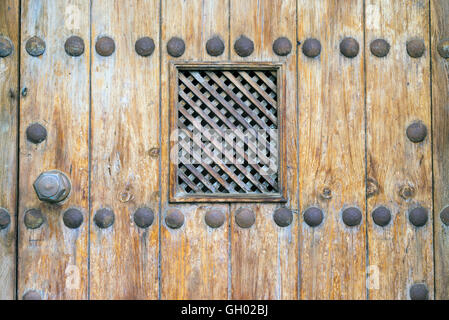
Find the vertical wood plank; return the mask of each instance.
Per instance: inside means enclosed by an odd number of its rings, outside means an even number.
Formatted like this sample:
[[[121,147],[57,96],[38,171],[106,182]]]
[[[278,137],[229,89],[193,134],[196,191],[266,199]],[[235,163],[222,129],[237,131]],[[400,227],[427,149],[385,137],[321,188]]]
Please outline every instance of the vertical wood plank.
[[[285,87],[281,89],[285,95],[286,105],[285,113],[286,117],[285,136],[287,153],[280,156],[287,157],[287,178],[286,182],[288,201],[284,206],[294,211],[294,219],[290,226],[283,228],[277,226],[273,220],[273,213],[280,204],[232,204],[230,212],[231,216],[231,241],[232,299],[298,299],[298,233],[296,213],[298,209],[298,203],[297,124],[296,91],[296,2],[291,0],[241,1],[231,0],[231,21],[230,25],[231,35],[231,61],[280,61],[285,63],[286,82]],[[234,216],[237,210],[242,207],[248,208],[256,214],[256,220],[255,225],[248,229],[242,229],[236,224]],[[254,51],[249,57],[241,58],[234,50],[234,43],[242,34],[254,42]],[[288,56],[280,57],[273,52],[273,42],[279,37],[287,37],[292,44],[292,51]]]
[[[442,0],[431,0],[431,51],[432,55],[431,60],[432,69],[431,73],[432,79],[433,140],[434,200],[434,222],[435,234],[434,238],[435,242],[435,299],[449,300],[449,227],[443,223],[440,216],[442,211],[445,210],[442,216],[446,217],[449,203],[449,191],[447,187],[449,179],[449,163],[448,159],[449,151],[448,147],[449,141],[449,59],[441,56],[438,51],[438,47],[441,41],[449,39],[449,2]]]
[[[16,212],[17,190],[17,156],[18,104],[19,95],[18,91],[19,57],[19,2],[14,0],[0,1],[0,36],[8,39],[13,47],[12,53],[6,57],[0,57],[0,148],[2,151],[0,154],[0,207],[4,209],[8,212],[10,221],[8,225],[5,224],[0,233],[0,284],[0,300],[10,300],[15,298],[16,254]]]
[[[89,3],[82,0],[58,1],[44,0],[22,1],[21,85],[22,93],[20,110],[20,131],[19,228],[18,297],[31,290],[37,291],[43,299],[87,299],[88,216],[88,132],[89,98],[89,41]],[[72,188],[70,198],[61,204],[53,205],[40,202],[34,192],[32,184],[41,172],[56,169],[66,173],[71,180]],[[84,216],[84,223],[76,230],[65,227],[62,218],[64,210],[73,207],[80,209]],[[67,38],[73,35],[79,36],[84,40],[85,46],[84,54],[78,57],[70,57],[65,53],[64,44]],[[39,123],[45,127],[48,133],[46,140],[36,145],[27,141],[25,131],[31,123]],[[38,229],[27,229],[24,223],[24,215],[27,209],[40,208],[45,218],[44,224]],[[46,43],[45,53],[37,58],[29,55],[25,49],[26,41],[33,36],[41,37]]]
[[[302,43],[309,38],[318,39],[321,43],[321,54],[315,58],[308,58],[302,52],[298,54],[299,143],[300,193],[301,214],[300,229],[301,290],[300,295],[302,299],[365,299],[365,202],[364,81],[363,0],[337,1],[330,0],[317,1],[298,0],[298,40]],[[356,207],[361,210],[363,216],[361,224],[354,227],[347,227],[342,220],[342,211],[348,207]],[[324,215],[323,223],[314,228],[310,227],[303,221],[303,214],[306,209],[313,206],[320,208]],[[346,37],[352,37],[358,41],[360,50],[355,58],[347,58],[340,53],[340,42]]]
[[[367,145],[367,168],[368,180],[379,186],[368,196],[368,228],[369,265],[378,269],[379,285],[369,288],[369,299],[407,299],[409,295],[409,287],[415,283],[425,283],[430,291],[429,296],[433,298],[432,204],[432,182],[430,92],[429,15],[428,1],[415,0],[405,2],[369,0],[366,4],[366,35]],[[409,124],[419,119],[428,127],[428,135],[422,143],[413,143],[407,138],[406,131]],[[410,210],[420,205],[429,211],[429,219],[424,227],[416,227],[411,224],[408,217]],[[378,38],[383,38],[389,42],[391,47],[387,57],[379,58],[368,52],[370,43]],[[407,54],[406,45],[408,40],[417,37],[425,42],[426,51],[422,58],[412,58]],[[381,205],[391,210],[392,220],[385,228],[375,224],[372,217],[372,211]],[[408,188],[411,192],[404,192]]]
[[[163,163],[161,169],[161,218],[164,219],[165,214],[169,208],[177,208],[181,210],[185,218],[184,226],[176,230],[168,228],[162,221],[161,234],[161,299],[228,299],[228,219],[220,228],[212,229],[206,225],[204,218],[206,213],[209,209],[216,208],[221,210],[228,216],[228,206],[223,204],[181,205],[172,205],[168,203],[169,174],[168,170],[169,150],[169,61],[221,61],[229,59],[228,51],[229,35],[229,0],[223,1],[191,0],[193,1],[175,0],[171,1],[162,1],[162,38],[161,49],[162,59],[161,72],[162,121],[161,125],[162,155]],[[215,57],[209,56],[206,51],[206,41],[214,36],[219,36],[225,44],[225,51],[221,56]],[[184,54],[178,58],[171,57],[167,52],[167,42],[173,37],[178,37],[184,40],[186,48]]]
[[[91,193],[92,201],[91,214],[90,273],[92,299],[158,299],[158,260],[159,244],[158,240],[159,172],[159,50],[159,0],[141,0],[130,3],[118,0],[92,0],[92,47],[94,51],[96,41],[103,36],[111,37],[115,42],[115,52],[107,58],[92,51],[92,154]],[[96,212],[103,207],[113,210],[115,217],[114,225],[106,229],[98,228],[93,219]],[[134,211],[142,207],[153,209],[154,220],[151,226],[141,230],[134,222]],[[140,37],[152,37],[156,48],[150,57],[139,56],[135,50],[135,43]]]

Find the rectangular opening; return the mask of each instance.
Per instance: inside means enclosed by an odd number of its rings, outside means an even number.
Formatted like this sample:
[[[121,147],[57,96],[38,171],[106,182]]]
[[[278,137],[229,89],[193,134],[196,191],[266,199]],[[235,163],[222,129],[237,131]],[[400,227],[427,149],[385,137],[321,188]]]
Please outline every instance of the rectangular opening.
[[[175,202],[184,202],[219,201],[223,202],[268,201],[285,201],[285,168],[284,127],[283,119],[284,107],[282,94],[283,82],[282,64],[257,63],[251,64],[228,63],[200,64],[187,64],[173,63],[171,68],[170,87],[171,101],[170,160],[170,201]]]

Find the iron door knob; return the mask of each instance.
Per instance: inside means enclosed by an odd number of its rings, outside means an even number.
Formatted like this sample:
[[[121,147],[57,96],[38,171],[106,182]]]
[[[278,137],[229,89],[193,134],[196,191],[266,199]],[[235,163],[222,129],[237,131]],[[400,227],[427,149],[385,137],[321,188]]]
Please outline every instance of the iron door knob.
[[[57,203],[62,201],[66,199],[70,193],[71,187],[71,183],[68,177],[63,173],[59,171],[55,170],[45,172],[41,173],[35,181],[33,185],[39,200],[51,203]]]

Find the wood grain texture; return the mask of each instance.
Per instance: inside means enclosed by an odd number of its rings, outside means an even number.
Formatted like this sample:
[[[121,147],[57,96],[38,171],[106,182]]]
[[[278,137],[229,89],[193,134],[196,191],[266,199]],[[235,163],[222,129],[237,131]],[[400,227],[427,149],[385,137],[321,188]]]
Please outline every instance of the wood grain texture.
[[[378,185],[378,189],[367,201],[369,216],[367,220],[368,228],[369,265],[378,268],[379,276],[378,287],[369,288],[369,299],[408,299],[409,287],[414,283],[424,283],[428,286],[431,299],[433,295],[432,186],[430,95],[429,12],[428,1],[417,0],[404,2],[371,0],[366,2],[366,49],[373,39],[383,38],[391,44],[390,53],[384,58],[376,58],[367,49],[366,56],[367,132],[367,177]],[[406,137],[406,129],[410,123],[419,119],[427,126],[429,133],[422,143],[413,143]],[[409,223],[408,212],[418,206],[424,206],[429,211],[429,220],[425,226],[418,228]],[[425,41],[426,51],[423,57],[415,59],[407,55],[406,42],[414,36]],[[392,219],[389,225],[382,227],[375,224],[371,216],[373,210],[379,206],[384,206],[391,210]],[[405,185],[414,190],[412,198],[403,199],[400,191]]]
[[[27,94],[21,96],[20,115],[20,124],[19,231],[18,294],[19,299],[29,290],[37,290],[44,299],[87,299],[88,217],[88,138],[89,102],[89,4],[84,0],[56,1],[29,0],[22,1],[21,68],[21,90],[27,89]],[[33,189],[33,183],[40,173],[52,169],[56,169],[66,173],[71,180],[72,188],[70,198],[61,204],[51,205],[39,201]],[[73,230],[65,227],[62,218],[64,210],[73,207],[79,208],[84,215],[84,222],[79,229]],[[86,44],[84,54],[79,57],[69,57],[64,50],[65,40],[72,35],[77,35],[83,38]],[[31,230],[26,228],[23,221],[25,211],[32,208],[40,208],[46,221],[39,229]],[[27,141],[25,131],[29,125],[37,122],[46,127],[48,135],[46,140],[36,145]],[[46,51],[41,57],[32,57],[25,50],[26,41],[33,36],[38,36],[46,42]]]
[[[449,142],[449,60],[440,56],[437,49],[438,44],[441,40],[449,38],[449,2],[444,0],[433,0],[430,2],[431,8],[431,37],[432,93],[433,127],[433,154],[434,186],[434,207],[435,275],[435,299],[449,300],[449,227],[443,224],[440,218],[440,212],[449,205],[449,191],[447,187],[449,179],[449,163],[448,159],[449,151],[448,147]]]
[[[101,229],[91,220],[90,267],[91,299],[158,299],[158,260],[159,244],[158,240],[159,174],[159,51],[155,50],[150,57],[139,56],[135,51],[135,42],[141,37],[147,36],[152,38],[157,49],[159,45],[159,0],[141,0],[130,3],[118,0],[93,0],[92,5],[92,49],[100,36],[108,36],[115,40],[115,52],[109,57],[100,56],[97,52],[92,52],[92,158],[91,191],[92,202],[91,219],[100,208],[109,208],[115,212],[115,222],[109,229]],[[134,224],[133,214],[139,207],[147,207],[153,210],[155,218],[153,224],[148,229],[141,229]]]
[[[286,152],[280,156],[287,158],[287,202],[282,205],[294,211],[294,219],[290,226],[283,228],[277,226],[273,220],[273,212],[281,205],[271,204],[230,204],[231,226],[231,243],[232,299],[298,299],[298,221],[296,215],[298,208],[298,184],[297,137],[296,74],[296,2],[292,0],[286,1],[255,0],[247,1],[231,0],[230,6],[231,60],[235,61],[256,62],[271,61],[284,63],[285,83],[281,92],[285,100],[285,136]],[[255,225],[248,229],[242,229],[235,223],[235,212],[242,207],[249,208],[255,213],[256,217]],[[234,50],[234,43],[243,34],[254,42],[254,51],[249,57],[241,58]],[[273,42],[279,37],[287,37],[292,44],[292,52],[286,57],[277,56],[273,51]]]
[[[179,208],[185,216],[185,224],[178,230],[168,228],[162,221],[161,230],[161,299],[228,299],[228,218],[223,226],[217,229],[211,229],[204,223],[204,216],[208,209],[215,208],[221,209],[228,217],[228,205],[212,204],[172,205],[168,203],[169,181],[169,107],[173,108],[170,101],[170,95],[177,94],[169,80],[169,61],[217,61],[229,59],[228,49],[229,37],[229,1],[218,1],[196,0],[192,1],[174,0],[172,1],[162,1],[161,86],[161,139],[162,143],[161,190],[161,216],[163,220],[167,209],[174,207]],[[184,40],[186,47],[185,53],[180,58],[174,58],[168,55],[166,48],[168,41],[173,37],[179,37]],[[214,36],[219,36],[225,44],[225,51],[221,56],[215,57],[209,56],[206,51],[206,41]]]
[[[13,50],[12,54],[4,58],[0,58],[0,150],[2,150],[0,154],[0,207],[6,209],[10,216],[11,221],[8,227],[0,231],[0,300],[10,300],[15,298],[16,253],[16,227],[17,175],[17,145],[19,85],[18,83],[19,67],[19,54],[18,50],[19,46],[19,2],[14,0],[0,1],[0,36],[8,38],[13,45]]]
[[[301,213],[300,230],[301,290],[300,295],[302,299],[362,299],[366,298],[365,285],[365,196],[364,89],[363,0],[336,1],[332,0],[316,1],[298,0],[298,39],[302,44],[308,38],[317,38],[321,43],[322,48],[320,56],[313,58],[306,57],[302,52],[298,54],[299,150],[299,182]],[[311,228],[303,220],[302,216],[305,210],[313,205],[323,210],[325,220],[317,227]],[[347,227],[342,220],[342,210],[351,206],[359,208],[363,214],[362,223],[354,227]],[[346,37],[354,37],[358,42],[361,49],[354,59],[347,58],[340,53],[340,41]]]

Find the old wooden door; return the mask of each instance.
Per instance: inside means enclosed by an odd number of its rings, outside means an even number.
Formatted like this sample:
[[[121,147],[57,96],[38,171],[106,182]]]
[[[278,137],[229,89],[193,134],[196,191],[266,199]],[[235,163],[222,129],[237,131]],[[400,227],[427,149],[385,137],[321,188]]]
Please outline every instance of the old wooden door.
[[[449,2],[445,0],[169,0],[21,0],[1,0],[0,5],[0,299],[449,299],[449,193],[448,189],[449,101]]]

